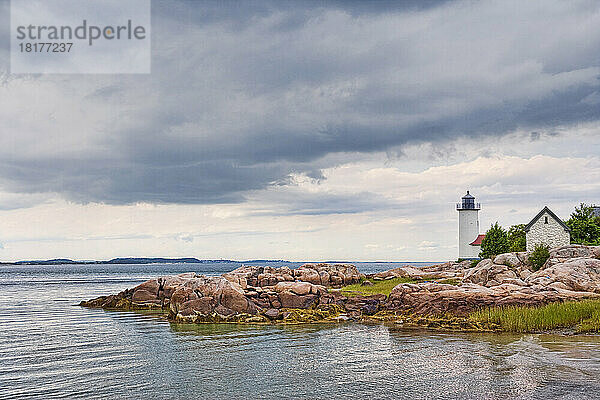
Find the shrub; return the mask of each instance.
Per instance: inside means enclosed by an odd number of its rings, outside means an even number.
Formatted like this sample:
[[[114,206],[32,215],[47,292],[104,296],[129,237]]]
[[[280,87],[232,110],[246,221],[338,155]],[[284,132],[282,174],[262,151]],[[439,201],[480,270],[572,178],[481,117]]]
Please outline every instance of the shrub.
[[[538,244],[531,253],[528,258],[531,264],[534,271],[538,271],[545,263],[549,257],[549,249],[547,245],[543,244]]]
[[[486,235],[482,241],[481,246],[480,258],[484,259],[487,258],[492,258],[497,255],[510,252],[508,237],[506,231],[496,222],[486,233]]]

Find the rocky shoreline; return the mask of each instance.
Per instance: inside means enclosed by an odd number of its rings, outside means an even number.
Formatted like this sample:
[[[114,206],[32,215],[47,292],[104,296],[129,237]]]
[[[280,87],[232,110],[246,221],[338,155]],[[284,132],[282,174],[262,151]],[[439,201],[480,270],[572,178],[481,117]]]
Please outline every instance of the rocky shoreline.
[[[217,277],[209,277],[192,273],[155,278],[115,295],[104,296],[79,303],[83,307],[125,310],[155,310],[164,313],[170,321],[178,323],[294,323],[354,321],[392,321],[409,326],[423,326],[445,329],[478,330],[493,330],[494,326],[483,326],[468,319],[469,313],[483,308],[503,306],[540,306],[548,303],[600,298],[600,247],[573,245],[551,250],[549,259],[539,271],[533,271],[527,259],[527,253],[509,253],[481,261],[475,266],[469,261],[447,263],[421,268],[406,266],[370,275],[361,274],[353,264],[307,264],[295,269],[252,266],[244,266]],[[395,286],[388,295],[380,293],[367,295],[359,291],[355,292],[341,291],[342,287],[359,284],[366,285],[398,278],[408,281]]]

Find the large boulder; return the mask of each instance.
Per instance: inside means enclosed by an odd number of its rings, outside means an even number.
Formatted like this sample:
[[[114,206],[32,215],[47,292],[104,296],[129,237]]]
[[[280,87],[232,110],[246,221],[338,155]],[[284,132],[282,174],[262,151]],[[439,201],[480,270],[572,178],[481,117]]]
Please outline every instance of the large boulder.
[[[160,286],[157,279],[152,279],[143,283],[135,288],[131,299],[133,303],[140,304],[144,304],[149,302],[156,303],[162,303],[159,294]]]
[[[168,276],[158,277],[157,281],[159,285],[159,296],[164,298],[169,299],[176,290],[188,280],[195,277],[197,275],[194,273],[185,273],[183,274]]]
[[[467,283],[471,283],[483,286],[496,286],[503,283],[512,283],[519,282],[519,277],[514,269],[506,265],[501,264],[497,264],[490,259],[486,259],[479,262],[475,267],[465,270],[464,273],[463,282]]]
[[[322,285],[321,276],[318,271],[310,266],[302,266],[294,270],[294,275],[297,280],[317,285]],[[329,278],[328,276],[326,284],[329,285]]]
[[[383,294],[375,294],[367,296],[337,297],[335,303],[342,307],[346,312],[355,317],[359,317],[361,315],[372,315],[381,310],[382,305],[388,297]]]
[[[501,254],[497,256],[493,259],[493,263],[499,265],[504,265],[512,268],[521,267],[524,263],[522,259],[526,259],[526,253],[518,253],[512,252],[514,253],[509,253]]]
[[[176,314],[183,316],[200,315],[209,315],[214,311],[216,302],[212,297],[203,297],[187,301],[179,304],[179,307]]]
[[[305,309],[310,307],[315,304],[318,304],[318,300],[320,295],[327,292],[326,288],[322,286],[313,284],[306,282],[281,282],[273,287],[274,292],[276,293],[281,307],[286,308],[298,308]]]
[[[562,288],[575,291],[582,291],[600,293],[600,260],[592,258],[577,258],[549,266],[531,274],[526,280],[527,284],[548,286],[552,285],[558,288]]]
[[[549,258],[543,267],[549,267],[576,258],[593,258],[600,259],[600,246],[571,245],[555,248],[550,250]]]

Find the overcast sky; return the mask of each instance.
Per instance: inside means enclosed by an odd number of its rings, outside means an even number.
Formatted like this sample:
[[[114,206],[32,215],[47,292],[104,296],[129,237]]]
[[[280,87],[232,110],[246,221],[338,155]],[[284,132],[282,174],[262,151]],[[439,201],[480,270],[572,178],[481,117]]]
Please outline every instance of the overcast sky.
[[[150,256],[246,259],[435,261],[457,258],[457,213],[454,205],[468,188],[482,204],[480,215],[483,231],[495,220],[504,226],[528,222],[545,204],[565,219],[579,202],[600,203],[600,3],[596,1],[409,1],[404,3],[381,1],[263,1],[241,2],[157,1],[152,2],[152,73],[148,75],[10,75],[9,70],[9,2],[0,0],[0,198],[0,260],[49,258],[102,259],[123,256]]]

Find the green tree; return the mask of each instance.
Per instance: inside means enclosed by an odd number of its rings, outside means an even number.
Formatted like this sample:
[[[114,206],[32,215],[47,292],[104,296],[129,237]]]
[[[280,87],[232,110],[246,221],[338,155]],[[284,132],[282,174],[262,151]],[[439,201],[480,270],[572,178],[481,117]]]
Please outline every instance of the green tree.
[[[526,251],[526,239],[525,224],[517,224],[519,225],[514,225],[509,228],[507,235],[508,235],[509,247],[511,252],[522,252]]]
[[[591,245],[600,244],[600,224],[597,217],[593,216],[593,209],[582,202],[579,207],[576,207],[574,212],[571,214],[570,219],[566,223],[571,230],[571,243]]]
[[[510,249],[507,232],[496,222],[486,233],[486,237],[482,240],[481,247],[480,258],[491,258],[499,254],[508,253]]]

